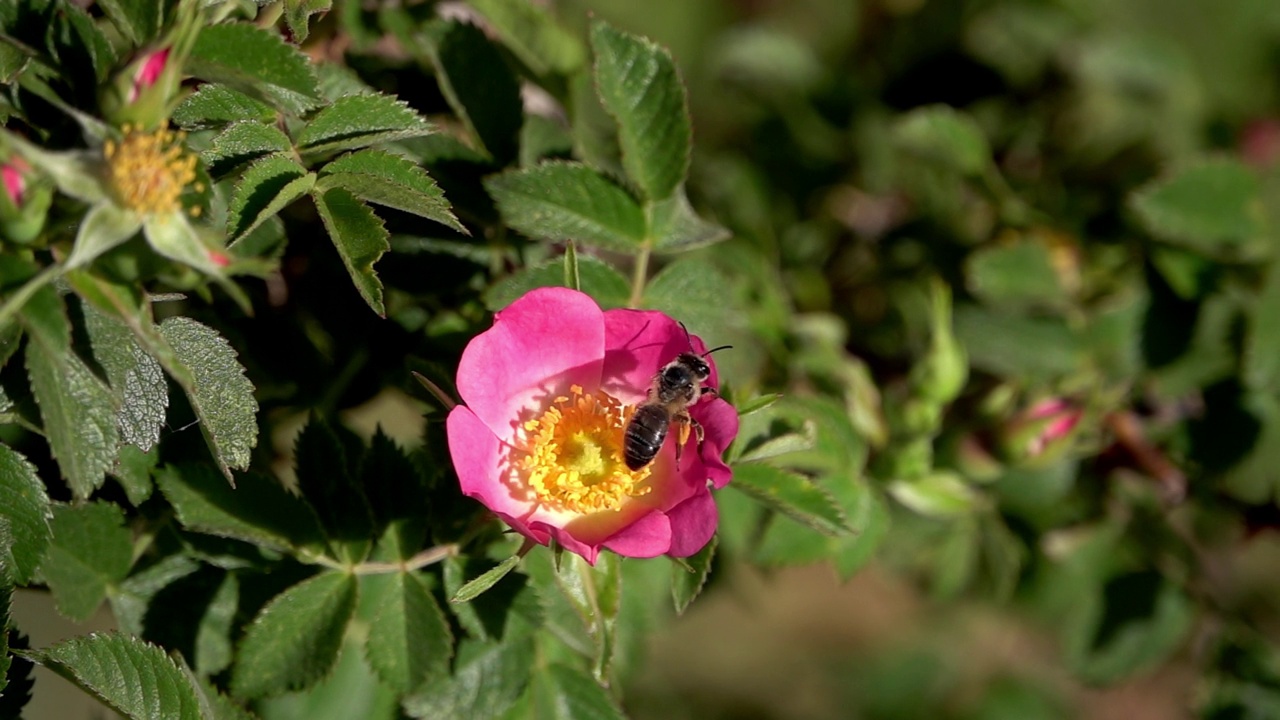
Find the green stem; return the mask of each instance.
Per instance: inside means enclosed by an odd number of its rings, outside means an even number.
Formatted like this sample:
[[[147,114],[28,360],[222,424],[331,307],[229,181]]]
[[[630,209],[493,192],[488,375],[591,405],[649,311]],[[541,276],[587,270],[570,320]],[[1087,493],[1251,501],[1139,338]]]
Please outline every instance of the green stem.
[[[364,562],[353,565],[346,565],[326,556],[321,555],[297,557],[302,562],[357,575],[374,575],[413,571],[457,555],[460,547],[455,542],[426,549],[406,560],[399,562]]]
[[[634,309],[639,307],[643,296],[647,280],[648,267],[650,256],[650,246],[647,241],[642,247],[634,263],[631,294],[628,303],[628,307]]]

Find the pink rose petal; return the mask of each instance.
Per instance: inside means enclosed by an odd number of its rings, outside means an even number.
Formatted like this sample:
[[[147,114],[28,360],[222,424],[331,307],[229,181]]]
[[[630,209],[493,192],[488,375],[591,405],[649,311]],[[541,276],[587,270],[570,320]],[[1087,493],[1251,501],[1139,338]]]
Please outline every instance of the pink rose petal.
[[[668,554],[674,557],[687,557],[695,554],[703,548],[715,533],[718,523],[718,511],[710,492],[703,492],[695,495],[667,513],[672,527],[671,545]]]
[[[449,414],[446,425],[450,454],[464,494],[479,501],[499,516],[516,531],[543,544],[549,542],[549,534],[543,530],[535,531],[523,519],[534,510],[535,504],[528,498],[517,498],[501,479],[506,462],[504,448],[487,426],[467,407],[457,406]]]
[[[675,320],[660,312],[616,309],[604,312],[605,332],[605,351],[601,387],[626,404],[637,404],[645,399],[655,373],[682,353],[690,351],[690,338],[686,336],[685,331]],[[712,356],[707,357],[712,372],[706,387],[719,388],[718,375]],[[695,335],[692,339],[693,352],[701,354],[707,348]]]
[[[701,458],[706,466],[707,476],[717,489],[724,487],[731,479],[732,471],[723,460],[723,453],[736,437],[739,429],[739,419],[736,410],[721,398],[703,399],[690,413],[703,426],[704,438],[701,451]]]
[[[644,515],[638,520],[625,527],[603,543],[605,547],[620,555],[631,557],[655,557],[666,554],[671,545],[673,530],[671,521],[666,514],[655,510]]]
[[[604,330],[601,310],[589,296],[566,288],[542,288],[531,291],[497,314],[492,327],[472,340],[463,353],[458,370],[457,383],[459,392],[468,407],[504,442],[511,439],[516,427],[546,406],[555,396],[567,394],[570,386],[577,383],[590,393],[598,387],[604,346]]]

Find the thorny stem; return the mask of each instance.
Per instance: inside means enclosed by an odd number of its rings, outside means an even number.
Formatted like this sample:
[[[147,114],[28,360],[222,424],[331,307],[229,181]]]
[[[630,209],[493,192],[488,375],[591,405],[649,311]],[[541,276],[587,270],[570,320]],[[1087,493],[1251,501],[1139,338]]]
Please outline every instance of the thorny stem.
[[[642,247],[634,263],[631,294],[628,303],[628,307],[633,309],[638,308],[642,299],[647,279],[648,267],[650,255],[650,245],[646,242]]]
[[[353,565],[346,565],[326,556],[317,556],[299,557],[304,562],[319,565],[330,569],[348,572],[355,575],[374,575],[413,571],[458,555],[459,546],[456,542],[425,549],[407,560],[400,562],[364,562]]]

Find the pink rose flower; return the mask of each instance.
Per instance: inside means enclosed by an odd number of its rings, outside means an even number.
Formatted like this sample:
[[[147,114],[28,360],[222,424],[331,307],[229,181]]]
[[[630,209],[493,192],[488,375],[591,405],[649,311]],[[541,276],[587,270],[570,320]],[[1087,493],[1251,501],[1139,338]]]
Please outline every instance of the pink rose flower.
[[[529,292],[496,315],[493,327],[474,338],[462,354],[456,385],[465,404],[455,407],[446,419],[449,448],[463,493],[480,501],[522,535],[546,546],[552,539],[594,564],[602,547],[627,557],[688,556],[700,550],[714,535],[719,516],[708,486],[722,488],[732,475],[721,455],[739,431],[736,411],[720,397],[706,394],[688,410],[704,430],[702,443],[691,432],[677,464],[678,426],[674,425],[655,461],[637,471],[628,470],[623,457],[623,429],[635,406],[645,399],[655,373],[682,352],[707,350],[699,337],[689,338],[677,321],[657,311],[601,310],[589,296],[567,288],[542,288]],[[707,357],[712,372],[706,387],[719,387],[714,361]]]

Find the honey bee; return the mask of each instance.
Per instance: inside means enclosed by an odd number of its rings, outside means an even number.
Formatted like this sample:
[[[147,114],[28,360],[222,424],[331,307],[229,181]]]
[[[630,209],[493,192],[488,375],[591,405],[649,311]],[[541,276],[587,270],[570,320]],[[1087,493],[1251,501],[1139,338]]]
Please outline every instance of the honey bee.
[[[680,424],[677,449],[677,464],[691,429],[696,431],[699,444],[703,439],[703,428],[689,415],[688,408],[700,400],[703,394],[717,393],[716,389],[702,386],[710,378],[710,367],[704,358],[712,353],[732,346],[727,345],[714,348],[700,355],[694,352],[690,337],[690,352],[681,353],[654,376],[647,399],[638,406],[624,429],[624,457],[627,467],[633,471],[641,469],[653,461],[663,445],[673,421]]]

